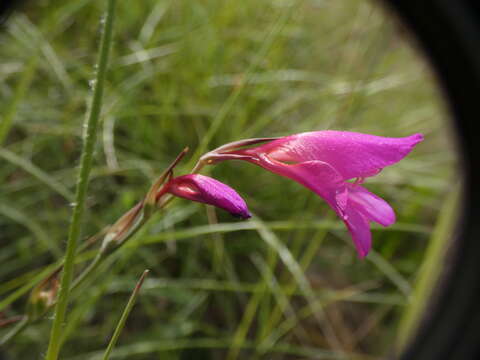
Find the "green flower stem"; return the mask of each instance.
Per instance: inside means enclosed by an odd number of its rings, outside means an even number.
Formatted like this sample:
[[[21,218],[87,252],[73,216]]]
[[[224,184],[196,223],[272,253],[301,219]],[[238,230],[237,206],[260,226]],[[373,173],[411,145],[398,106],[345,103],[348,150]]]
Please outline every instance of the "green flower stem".
[[[115,252],[126,242],[137,233],[140,228],[145,224],[148,219],[143,217],[137,224],[135,224],[126,237],[122,240],[122,244],[119,245],[110,250],[109,248],[104,248],[98,252],[96,256],[89,265],[85,269],[74,281],[71,287],[71,291],[76,289],[95,273],[95,272],[105,259],[111,254]]]
[[[97,269],[101,264],[105,258],[104,253],[98,253],[96,257],[94,259],[88,266],[79,276],[80,277],[76,278],[72,285],[70,289],[70,291],[72,291],[76,289],[82,284],[93,274],[94,274]]]
[[[77,184],[74,208],[68,237],[64,268],[62,274],[59,296],[55,309],[53,326],[52,326],[49,344],[46,357],[47,360],[57,360],[62,344],[61,336],[64,324],[70,291],[70,286],[73,276],[76,249],[78,240],[80,236],[81,224],[83,217],[89,177],[93,160],[93,153],[96,140],[96,136],[101,109],[104,84],[108,61],[110,47],[112,40],[112,35],[114,12],[116,0],[108,0],[108,6],[104,30],[102,34],[96,78],[90,110],[85,123],[86,127],[84,143],[80,164],[80,171]]]
[[[137,283],[127,304],[123,312],[115,330],[105,352],[102,360],[109,360],[110,354],[114,347],[124,326],[129,314],[132,310],[139,293],[141,287],[147,274],[148,274],[149,270],[145,270]]]
[[[22,100],[26,95],[34,77],[37,66],[38,60],[38,56],[34,55],[31,59],[26,66],[24,70],[17,86],[15,90],[13,98],[10,104],[5,110],[4,114],[0,122],[0,146],[2,145],[8,134],[14,122],[14,119],[17,113],[18,107]]]

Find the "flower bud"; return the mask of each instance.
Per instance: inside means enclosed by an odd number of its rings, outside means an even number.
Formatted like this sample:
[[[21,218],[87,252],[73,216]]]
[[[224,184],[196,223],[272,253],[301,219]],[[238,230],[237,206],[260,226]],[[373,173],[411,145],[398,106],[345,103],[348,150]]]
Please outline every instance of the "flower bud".
[[[252,217],[245,202],[235,190],[228,186],[210,177],[198,174],[188,174],[171,179],[165,186],[162,192],[166,192],[179,197],[194,201],[216,206],[229,212],[234,216],[246,219]]]
[[[48,277],[39,283],[31,292],[27,305],[27,314],[29,321],[34,321],[42,317],[46,312],[50,308],[55,304],[57,298],[57,294],[59,289],[59,281],[58,277],[61,267],[53,273]]]

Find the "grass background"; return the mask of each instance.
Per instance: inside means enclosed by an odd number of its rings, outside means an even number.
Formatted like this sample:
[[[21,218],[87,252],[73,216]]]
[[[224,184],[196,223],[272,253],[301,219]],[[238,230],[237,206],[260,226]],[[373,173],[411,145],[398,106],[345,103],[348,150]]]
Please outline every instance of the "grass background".
[[[143,196],[151,183],[184,146],[191,146],[191,157],[177,168],[186,174],[200,153],[226,142],[249,137],[278,136],[304,131],[327,129],[350,130],[386,136],[404,136],[421,131],[426,138],[408,158],[367,181],[367,187],[390,202],[397,212],[398,223],[387,229],[374,228],[374,250],[363,262],[357,258],[346,229],[323,201],[299,185],[246,163],[226,162],[211,169],[211,175],[239,190],[256,216],[252,221],[240,222],[224,213],[209,214],[202,205],[176,200],[103,267],[96,278],[76,293],[68,315],[64,359],[95,358],[105,347],[135,283],[145,267],[151,271],[113,354],[117,359],[234,359],[238,358],[269,359],[375,359],[391,351],[399,321],[411,297],[414,282],[446,195],[457,181],[456,157],[444,110],[427,65],[413,52],[403,29],[374,2],[355,0],[330,1],[312,0],[229,1],[209,0],[198,2],[160,0],[118,3],[113,49],[83,233],[85,238],[111,223]],[[30,3],[22,12],[14,15],[0,36],[0,274],[0,312],[5,319],[25,312],[26,293],[40,272],[63,255],[80,150],[82,129],[98,48],[100,15],[104,9],[104,2],[45,0]],[[48,319],[31,326],[4,350],[13,359],[42,359],[51,324]]]

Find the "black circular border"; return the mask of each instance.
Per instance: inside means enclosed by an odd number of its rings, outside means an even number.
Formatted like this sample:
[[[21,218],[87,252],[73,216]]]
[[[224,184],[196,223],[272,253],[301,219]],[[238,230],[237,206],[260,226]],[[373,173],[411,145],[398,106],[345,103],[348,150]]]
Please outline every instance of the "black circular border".
[[[461,210],[451,249],[445,262],[442,276],[419,329],[411,338],[410,343],[400,356],[400,360],[446,360],[475,359],[480,358],[480,214],[479,208],[480,194],[475,185],[480,183],[479,163],[476,150],[480,145],[480,137],[475,131],[480,119],[480,4],[477,0],[384,0],[385,4],[391,9],[410,30],[417,43],[426,55],[438,77],[439,82],[446,96],[459,140],[460,155],[464,171],[464,190]]]

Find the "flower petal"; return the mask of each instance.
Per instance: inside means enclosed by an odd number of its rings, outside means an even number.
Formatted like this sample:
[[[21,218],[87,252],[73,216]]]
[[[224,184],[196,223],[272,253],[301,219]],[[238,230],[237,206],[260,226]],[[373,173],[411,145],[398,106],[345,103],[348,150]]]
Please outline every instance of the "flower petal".
[[[338,172],[329,164],[319,161],[311,161],[295,164],[286,164],[271,159],[267,156],[262,156],[257,164],[273,172],[296,181],[313,191],[327,202],[347,226],[360,257],[365,257],[371,249],[371,234],[369,221],[375,221],[384,226],[391,225],[395,220],[395,215],[390,205],[382,199],[358,184],[346,183]]]
[[[383,226],[391,226],[396,220],[394,211],[386,201],[369,191],[365,188],[357,184],[348,184],[348,197],[349,205],[353,206],[367,218],[368,220],[376,222]]]
[[[324,162],[318,161],[309,161],[296,164],[286,164],[272,160],[267,157],[263,157],[257,164],[275,173],[291,179],[305,186],[327,201],[330,206],[342,217],[347,204],[348,196],[346,185],[341,176],[332,166]]]
[[[360,177],[366,177],[375,175],[383,168],[399,161],[409,153],[416,144],[423,140],[423,135],[417,134],[402,138],[390,138],[352,132],[332,131],[328,130],[302,133],[284,137],[254,148],[244,150],[244,153],[257,154],[265,154],[275,160],[285,162],[302,162],[316,160],[328,163],[334,167],[342,176],[345,180]]]
[[[359,211],[353,206],[348,206],[346,210],[346,215],[344,221],[352,237],[355,246],[358,253],[361,258],[365,257],[369,252],[371,248],[371,235],[370,226],[368,221],[363,214]]]
[[[186,199],[211,205],[221,208],[229,212],[233,215],[245,219],[250,218],[251,215],[244,200],[239,196],[237,192],[230,187],[212,178],[198,174],[189,174],[173,178],[167,185],[167,192]]]

